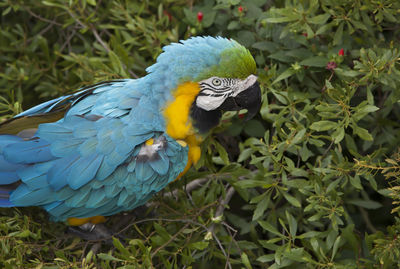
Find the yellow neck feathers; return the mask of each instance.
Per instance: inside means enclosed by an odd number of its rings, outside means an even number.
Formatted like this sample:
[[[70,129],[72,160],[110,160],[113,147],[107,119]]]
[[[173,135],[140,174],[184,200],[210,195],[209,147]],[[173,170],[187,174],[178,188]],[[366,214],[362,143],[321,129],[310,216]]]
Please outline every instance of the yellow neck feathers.
[[[189,147],[188,162],[184,172],[179,177],[190,168],[190,166],[198,161],[201,153],[199,145],[201,141],[195,134],[190,118],[190,108],[200,90],[198,83],[188,82],[178,86],[176,90],[173,93],[173,100],[167,104],[164,111],[164,115],[166,122],[166,130],[167,134],[178,141],[181,145],[186,143]]]
[[[189,118],[190,108],[200,90],[197,83],[188,82],[179,86],[173,93],[174,99],[167,106],[164,111],[164,115],[167,123],[166,130],[168,134],[172,137],[176,139],[185,139],[189,135],[193,135],[192,125]]]

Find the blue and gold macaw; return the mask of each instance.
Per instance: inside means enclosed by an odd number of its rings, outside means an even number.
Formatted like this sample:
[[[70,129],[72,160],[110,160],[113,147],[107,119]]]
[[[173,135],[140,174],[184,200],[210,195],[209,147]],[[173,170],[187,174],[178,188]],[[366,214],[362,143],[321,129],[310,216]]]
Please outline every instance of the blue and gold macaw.
[[[148,75],[139,79],[128,79],[104,82],[84,88],[73,94],[55,99],[36,106],[0,125],[0,207],[40,206],[46,210],[54,221],[66,221],[71,225],[103,222],[104,217],[135,208],[145,203],[151,196],[182,175],[200,158],[200,144],[204,135],[219,123],[223,111],[248,110],[248,117],[254,116],[260,108],[261,94],[257,79],[255,62],[249,51],[234,40],[218,37],[194,37],[187,40],[166,46],[154,65],[147,68]]]

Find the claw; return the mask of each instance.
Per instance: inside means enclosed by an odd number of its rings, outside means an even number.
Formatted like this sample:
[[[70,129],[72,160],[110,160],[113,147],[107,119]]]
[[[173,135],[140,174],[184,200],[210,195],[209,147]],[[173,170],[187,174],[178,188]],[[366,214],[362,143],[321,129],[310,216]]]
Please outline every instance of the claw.
[[[75,236],[77,236],[85,240],[90,241],[104,241],[108,244],[112,244],[112,240],[111,239],[113,235],[113,234],[105,225],[101,224],[97,224],[85,223],[85,224],[78,226],[70,226],[67,228],[67,232]]]

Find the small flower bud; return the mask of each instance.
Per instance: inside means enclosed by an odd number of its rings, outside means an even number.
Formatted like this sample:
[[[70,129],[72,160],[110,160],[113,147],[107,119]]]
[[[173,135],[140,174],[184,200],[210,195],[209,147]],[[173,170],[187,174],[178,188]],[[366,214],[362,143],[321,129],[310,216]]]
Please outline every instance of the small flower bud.
[[[199,23],[201,23],[203,19],[203,14],[200,10],[197,14],[197,19]]]
[[[340,56],[344,56],[344,49],[343,48],[339,50],[338,55]]]
[[[243,7],[241,6],[238,7],[238,12],[241,13],[243,12]]]
[[[334,70],[337,66],[336,62],[332,61],[330,62],[328,62],[326,66],[326,69],[329,70]]]

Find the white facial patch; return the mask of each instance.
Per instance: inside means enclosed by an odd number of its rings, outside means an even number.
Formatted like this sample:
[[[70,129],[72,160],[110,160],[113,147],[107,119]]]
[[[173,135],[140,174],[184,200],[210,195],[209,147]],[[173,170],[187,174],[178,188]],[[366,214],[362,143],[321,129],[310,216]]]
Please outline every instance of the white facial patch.
[[[238,79],[226,78],[213,77],[199,82],[200,87],[200,91],[196,100],[196,105],[201,108],[207,111],[214,110],[221,106],[228,97],[236,97],[240,93],[246,90],[256,82],[257,78],[255,75],[251,75],[243,80]]]

